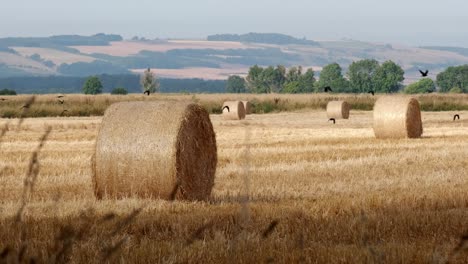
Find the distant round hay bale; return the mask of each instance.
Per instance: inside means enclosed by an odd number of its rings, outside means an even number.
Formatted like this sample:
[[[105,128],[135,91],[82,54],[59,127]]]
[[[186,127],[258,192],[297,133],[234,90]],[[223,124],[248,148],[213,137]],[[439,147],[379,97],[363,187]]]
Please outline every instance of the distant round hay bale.
[[[207,111],[199,105],[186,102],[170,102],[153,101],[149,102],[124,102],[111,105],[105,113],[97,139],[95,155],[92,159],[93,167],[93,179],[96,197],[101,198],[105,197],[112,198],[134,197],[149,198],[195,200],[204,200],[210,196],[214,182],[217,159],[217,150],[214,130]]]
[[[240,101],[227,101],[223,103],[223,118],[227,120],[240,120],[245,118],[245,111],[244,104]],[[226,105],[229,109],[229,111],[226,107],[225,109]]]
[[[374,123],[373,127],[376,138],[418,138],[422,135],[423,131],[420,108],[419,102],[415,98],[399,96],[384,96],[379,98],[375,104],[373,115]]]
[[[247,115],[251,114],[251,112],[252,104],[248,101],[242,101],[244,108],[246,116]]]
[[[350,106],[346,101],[330,101],[327,105],[327,114],[328,118],[341,119],[347,119],[349,118]]]

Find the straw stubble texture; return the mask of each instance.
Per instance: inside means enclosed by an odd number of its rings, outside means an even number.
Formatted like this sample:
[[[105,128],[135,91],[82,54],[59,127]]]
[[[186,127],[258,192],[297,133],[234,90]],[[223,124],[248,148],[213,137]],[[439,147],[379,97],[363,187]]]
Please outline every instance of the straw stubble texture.
[[[415,98],[399,96],[385,96],[378,99],[374,107],[374,123],[373,127],[376,138],[418,138],[422,135],[423,131],[419,102]]]
[[[187,200],[203,200],[209,197],[213,186],[217,161],[217,151],[215,135],[208,113],[200,106],[186,102],[159,102],[128,102],[113,104],[105,113],[97,139],[95,157],[93,157],[95,194],[99,198],[107,197],[111,198],[134,197],[170,199],[175,186],[179,186],[175,198]]]
[[[349,118],[350,106],[346,101],[330,101],[327,105],[327,114],[328,118],[341,119],[347,119]]]
[[[246,114],[245,113],[244,104],[240,101],[227,101],[223,103],[223,118],[226,120],[239,120],[244,119]],[[229,112],[225,107],[226,105],[229,109]]]

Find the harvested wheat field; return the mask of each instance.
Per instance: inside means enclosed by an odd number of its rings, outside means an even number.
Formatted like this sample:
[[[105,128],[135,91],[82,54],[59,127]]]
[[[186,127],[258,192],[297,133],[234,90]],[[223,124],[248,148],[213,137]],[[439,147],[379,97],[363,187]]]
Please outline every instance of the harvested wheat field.
[[[371,111],[352,111],[350,120],[339,120],[335,125],[328,123],[325,111],[306,110],[298,112],[252,115],[241,121],[224,120],[221,115],[211,115],[217,141],[218,163],[214,187],[210,199],[205,202],[168,201],[143,199],[96,200],[93,191],[91,162],[101,117],[69,117],[26,119],[19,128],[17,119],[0,119],[0,129],[9,124],[0,142],[0,259],[15,262],[19,257],[22,261],[88,263],[102,262],[141,263],[413,263],[464,263],[468,260],[463,239],[468,230],[468,111],[460,112],[461,121],[452,122],[453,112],[422,112],[424,135],[417,139],[375,139],[372,127],[373,121]],[[46,127],[52,128],[39,149],[40,139],[45,135]]]

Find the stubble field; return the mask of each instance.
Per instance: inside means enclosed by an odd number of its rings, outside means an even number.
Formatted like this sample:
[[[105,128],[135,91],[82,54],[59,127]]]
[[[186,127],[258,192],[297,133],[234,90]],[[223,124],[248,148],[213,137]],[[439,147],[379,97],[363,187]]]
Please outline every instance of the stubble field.
[[[7,127],[0,143],[0,261],[22,261],[87,263],[91,262],[152,263],[398,263],[462,263],[468,261],[463,238],[468,232],[468,126],[467,111],[456,112],[463,116],[460,121],[452,122],[453,112],[423,112],[424,138],[412,140],[376,140],[372,128],[372,111],[352,111],[350,120],[338,120],[336,125],[328,123],[325,112],[318,110],[302,110],[297,112],[251,115],[244,121],[225,121],[218,115],[211,115],[218,143],[218,165],[211,200],[204,202],[192,202],[127,199],[98,201],[94,198],[91,176],[91,159],[101,117],[67,117],[27,119],[18,127],[18,119],[0,119],[0,128]],[[48,126],[52,130],[37,154],[37,163],[30,162]],[[27,186],[34,186],[23,195],[26,175],[30,175]],[[19,211],[23,200],[26,204],[23,211]]]

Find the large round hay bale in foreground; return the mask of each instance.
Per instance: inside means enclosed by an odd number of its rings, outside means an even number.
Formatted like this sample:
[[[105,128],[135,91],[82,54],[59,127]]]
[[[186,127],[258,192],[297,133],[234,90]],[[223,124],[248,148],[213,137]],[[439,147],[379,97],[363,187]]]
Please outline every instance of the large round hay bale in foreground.
[[[245,118],[245,109],[243,104],[242,101],[227,101],[223,103],[222,111],[223,109],[223,118],[227,120],[240,120]]]
[[[375,104],[373,115],[374,123],[373,127],[376,138],[418,138],[422,135],[423,131],[420,108],[419,102],[415,98],[399,96],[384,96],[379,98]]]
[[[130,197],[193,200],[204,200],[210,196],[214,182],[217,159],[217,150],[214,130],[207,111],[199,105],[185,102],[152,101],[154,102],[124,102],[111,105],[105,112],[97,139],[94,159],[93,178],[95,189],[95,193],[98,198],[117,198]]]
[[[244,108],[246,116],[247,115],[251,114],[252,108],[252,104],[248,101],[242,101]]]
[[[341,119],[347,119],[349,118],[350,106],[346,101],[330,101],[327,105],[327,114],[328,118]]]

